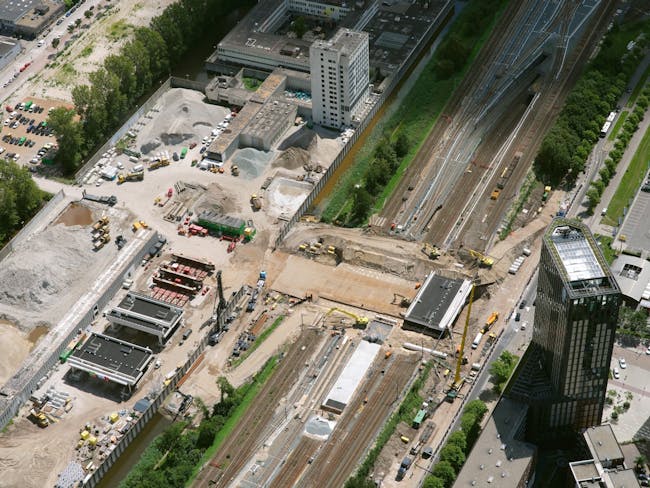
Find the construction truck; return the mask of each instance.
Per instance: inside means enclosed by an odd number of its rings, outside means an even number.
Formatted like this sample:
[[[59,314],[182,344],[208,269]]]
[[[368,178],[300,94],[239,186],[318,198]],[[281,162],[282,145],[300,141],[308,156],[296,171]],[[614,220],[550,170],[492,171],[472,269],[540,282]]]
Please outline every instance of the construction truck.
[[[262,206],[262,198],[257,195],[252,193],[250,201],[253,211],[257,211],[261,210]]]
[[[370,320],[366,317],[360,316],[348,311],[335,307],[329,310],[325,315],[325,319],[334,312],[339,312],[352,318],[355,320],[355,327],[365,328],[368,324]]]
[[[33,407],[30,411],[30,417],[29,415],[30,420],[40,427],[44,428],[48,427],[50,423],[48,418],[43,412]]]
[[[552,190],[552,187],[550,186],[545,186],[543,195],[542,196],[542,202],[546,202],[548,199]]]
[[[95,241],[93,245],[94,250],[98,250],[104,247],[104,245],[110,241],[110,235],[107,231],[107,233],[102,234],[102,236]]]
[[[239,176],[239,169],[237,165],[232,165],[231,168],[231,174],[234,176]]]
[[[500,194],[500,190],[498,189],[494,189],[491,194],[490,197],[491,200],[497,200]]]
[[[106,216],[104,216],[94,223],[93,228],[94,230],[98,230],[103,227],[109,224],[109,218]]]
[[[154,160],[147,168],[151,171],[161,167],[168,166],[170,163],[168,159],[166,158],[161,158]]]
[[[437,259],[440,255],[440,251],[439,248],[428,243],[423,243],[422,251],[428,258],[433,260]]]
[[[484,326],[481,331],[481,333],[485,334],[486,332],[490,330],[491,326],[495,324],[499,317],[499,313],[497,312],[493,312],[488,318]]]
[[[494,258],[485,255],[479,252],[474,250],[468,249],[469,252],[472,257],[478,260],[480,266],[491,268],[494,263]]]
[[[125,173],[127,174],[122,173],[118,174],[118,179],[116,183],[121,184],[127,181],[142,181],[144,178],[144,172],[133,172],[129,173]]]

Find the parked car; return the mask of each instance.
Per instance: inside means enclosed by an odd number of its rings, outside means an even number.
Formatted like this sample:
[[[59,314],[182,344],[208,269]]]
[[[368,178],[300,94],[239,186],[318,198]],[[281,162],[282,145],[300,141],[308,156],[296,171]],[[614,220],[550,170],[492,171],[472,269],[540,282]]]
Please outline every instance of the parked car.
[[[515,316],[515,322],[519,322],[521,319],[521,315],[518,311]]]
[[[619,360],[619,364],[622,370],[627,368],[626,360],[624,358],[620,358]]]
[[[619,379],[620,377],[620,372],[617,367],[614,367],[612,372],[613,374],[614,379]]]

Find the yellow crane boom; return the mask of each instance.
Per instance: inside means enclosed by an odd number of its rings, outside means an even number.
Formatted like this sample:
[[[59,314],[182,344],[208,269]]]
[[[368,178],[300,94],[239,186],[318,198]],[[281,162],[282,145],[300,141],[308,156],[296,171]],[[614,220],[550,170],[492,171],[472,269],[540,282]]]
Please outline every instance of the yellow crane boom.
[[[324,317],[327,317],[336,311],[346,315],[354,319],[355,321],[355,325],[364,327],[369,324],[369,319],[366,317],[360,316],[348,311],[335,307],[329,310]]]
[[[465,344],[469,325],[471,311],[475,286],[472,283],[472,287],[470,292],[468,309],[466,319],[462,336],[461,341],[460,349],[457,360],[456,364],[454,380],[454,386],[460,385],[461,378],[460,374]]]

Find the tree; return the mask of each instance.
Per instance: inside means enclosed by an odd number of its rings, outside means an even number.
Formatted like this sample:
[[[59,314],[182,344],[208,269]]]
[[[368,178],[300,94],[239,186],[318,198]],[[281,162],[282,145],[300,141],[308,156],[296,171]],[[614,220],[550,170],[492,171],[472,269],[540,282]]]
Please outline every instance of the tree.
[[[461,450],[467,454],[467,445],[466,434],[461,430],[457,430],[450,435],[447,441],[447,445],[453,445],[458,446]]]
[[[353,201],[350,219],[352,224],[359,224],[367,217],[372,205],[373,201],[372,197],[364,187],[360,187],[355,189],[353,196]]]
[[[645,456],[643,455],[639,455],[641,456],[637,456],[634,460],[635,466],[637,470],[642,470],[644,469],[646,464],[647,464],[647,460]]]
[[[493,377],[494,384],[494,388],[497,393],[501,393],[504,387],[515,368],[519,357],[507,351],[504,351],[497,360],[492,363],[490,367],[490,372]]]
[[[56,49],[60,43],[60,38],[54,38],[52,41],[52,47]]]
[[[93,12],[90,10],[86,10],[84,13],[84,15],[86,19],[90,19],[93,15]]]
[[[399,136],[395,142],[394,149],[397,157],[401,159],[408,153],[410,146],[410,142],[407,135],[403,132],[399,134]]]
[[[200,424],[196,444],[197,449],[206,449],[212,445],[218,430],[213,419],[211,417],[210,419],[206,419]]]
[[[357,475],[357,476],[352,477],[347,480],[344,486],[346,488],[377,488],[374,482],[366,477]]]
[[[302,39],[302,38],[306,32],[307,32],[308,28],[306,24],[305,19],[303,16],[299,16],[294,20],[293,25],[293,32],[295,32],[296,36],[298,39]]]
[[[431,475],[426,477],[423,484],[423,488],[445,488],[445,484],[443,480],[440,478],[436,476]]]
[[[434,476],[439,478],[443,481],[445,488],[450,488],[453,484],[456,478],[456,473],[453,468],[451,464],[447,461],[440,461],[433,467],[432,472]]]
[[[0,187],[0,242],[4,243],[10,239],[20,220],[19,219],[15,201],[16,199],[14,190],[8,184],[2,184]]]
[[[449,462],[454,469],[457,474],[462,467],[466,459],[465,453],[458,445],[452,444],[447,443],[440,451],[440,460]]]
[[[63,169],[66,174],[72,174],[80,165],[85,154],[84,149],[84,139],[82,127],[79,122],[74,119],[75,115],[74,110],[69,110],[65,108],[56,108],[48,115],[48,124],[54,131],[56,135],[59,148],[56,155],[55,160]]]
[[[599,204],[601,199],[601,195],[595,187],[591,187],[586,191],[587,202],[588,208],[590,212],[593,212],[593,209]]]
[[[467,404],[463,410],[464,413],[473,415],[476,419],[477,423],[481,424],[481,422],[488,410],[486,404],[482,401],[477,399],[471,401]],[[509,361],[514,361],[515,365],[518,357],[511,354],[506,351],[500,356],[502,356],[507,353],[508,355]],[[514,359],[510,358],[512,355]]]

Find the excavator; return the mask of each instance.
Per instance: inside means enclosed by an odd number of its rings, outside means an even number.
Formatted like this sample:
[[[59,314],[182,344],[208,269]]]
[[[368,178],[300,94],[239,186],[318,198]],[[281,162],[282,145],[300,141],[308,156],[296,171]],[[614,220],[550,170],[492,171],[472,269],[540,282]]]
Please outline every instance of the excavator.
[[[468,248],[468,251],[472,257],[478,260],[480,266],[488,268],[491,268],[494,263],[494,258],[485,255],[477,251]]]
[[[422,251],[429,259],[433,260],[437,259],[440,255],[440,252],[439,248],[430,244],[425,242],[426,243],[423,243]]]
[[[354,319],[356,327],[365,328],[368,324],[370,320],[366,317],[357,315],[351,312],[338,308],[334,307],[329,310],[325,315],[325,319],[334,312],[339,312],[348,316]]]
[[[393,301],[390,303],[394,305],[396,304],[400,306],[400,307],[407,308],[411,305],[411,300],[401,294],[395,293],[393,295]]]
[[[458,395],[461,388],[465,381],[465,377],[461,377],[461,367],[463,363],[463,356],[469,325],[471,311],[475,287],[473,283],[470,293],[468,309],[463,332],[456,362],[454,380],[450,387],[446,393],[446,400],[452,403]]]
[[[49,420],[47,417],[40,409],[35,406],[35,407],[30,410],[29,418],[37,425],[42,428],[47,428],[50,424]]]

